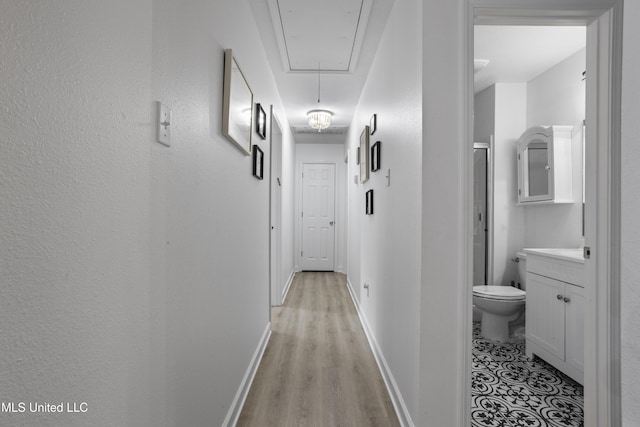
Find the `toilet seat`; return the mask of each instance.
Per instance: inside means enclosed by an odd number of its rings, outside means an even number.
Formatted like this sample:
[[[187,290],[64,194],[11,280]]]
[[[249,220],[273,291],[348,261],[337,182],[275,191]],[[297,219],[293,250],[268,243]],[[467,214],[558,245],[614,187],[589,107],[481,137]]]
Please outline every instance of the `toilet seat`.
[[[526,299],[526,292],[520,289],[515,288],[511,286],[482,285],[472,287],[474,296],[487,299],[506,301],[518,301]]]

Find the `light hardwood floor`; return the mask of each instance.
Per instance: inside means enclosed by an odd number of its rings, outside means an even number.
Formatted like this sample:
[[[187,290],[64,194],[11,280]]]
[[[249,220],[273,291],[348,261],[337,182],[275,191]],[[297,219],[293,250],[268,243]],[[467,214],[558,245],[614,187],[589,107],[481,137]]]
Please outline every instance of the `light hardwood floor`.
[[[312,426],[316,427],[333,426],[399,426],[394,409],[361,325],[347,288],[345,276],[337,273],[303,272],[296,275],[284,305],[272,310],[272,334],[241,414],[237,426],[281,427],[296,426]]]

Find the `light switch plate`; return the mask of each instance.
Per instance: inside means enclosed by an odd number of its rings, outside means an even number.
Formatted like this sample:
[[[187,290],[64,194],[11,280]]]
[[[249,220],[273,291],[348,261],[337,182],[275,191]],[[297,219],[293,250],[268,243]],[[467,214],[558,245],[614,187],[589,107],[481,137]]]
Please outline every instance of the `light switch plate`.
[[[158,114],[157,137],[157,141],[162,144],[168,147],[170,146],[170,140],[171,134],[170,130],[171,122],[171,110],[165,105],[158,101]]]

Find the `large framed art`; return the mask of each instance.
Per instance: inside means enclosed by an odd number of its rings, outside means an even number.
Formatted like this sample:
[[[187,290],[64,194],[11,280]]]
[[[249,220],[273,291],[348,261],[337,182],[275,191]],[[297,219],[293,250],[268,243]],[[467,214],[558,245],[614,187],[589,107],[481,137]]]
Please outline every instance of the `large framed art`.
[[[365,127],[361,134],[360,139],[360,182],[362,183],[366,182],[369,178],[370,174],[369,167],[369,158],[370,154],[369,141],[369,126],[365,126]]]
[[[222,133],[246,155],[251,155],[251,145],[253,102],[253,94],[248,83],[243,74],[232,52],[232,49],[225,49],[224,74],[223,110]]]

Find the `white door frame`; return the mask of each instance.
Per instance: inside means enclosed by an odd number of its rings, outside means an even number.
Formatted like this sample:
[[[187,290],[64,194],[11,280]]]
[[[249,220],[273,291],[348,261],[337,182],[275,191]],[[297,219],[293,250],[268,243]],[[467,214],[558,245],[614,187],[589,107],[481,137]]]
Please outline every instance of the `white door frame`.
[[[280,306],[283,302],[281,250],[282,230],[281,182],[282,172],[282,128],[274,112],[273,105],[271,105],[270,110],[270,188],[270,229],[269,233],[270,239],[270,261],[269,265],[270,277],[270,306]],[[277,127],[279,129],[280,137],[279,141],[275,141],[273,129]]]
[[[586,168],[596,173],[586,174],[586,182],[585,245],[591,247],[593,259],[585,262],[586,275],[585,352],[585,391],[584,410],[586,426],[621,426],[620,384],[620,151],[622,24],[622,0],[558,0],[543,3],[538,0],[466,0],[467,18],[465,27],[466,45],[465,66],[466,74],[466,141],[473,142],[473,29],[475,23],[524,25],[533,24],[589,25],[587,33],[587,76],[587,100],[587,109]],[[462,387],[467,390],[460,420],[470,426],[471,388],[471,321],[465,330],[466,363]],[[471,212],[473,192],[471,171],[473,150],[465,150],[467,173],[465,178],[467,211]],[[465,286],[466,304],[471,312],[471,286],[467,282]],[[466,235],[469,254],[474,240],[470,222]],[[467,256],[467,280],[471,281],[473,269],[472,256]]]
[[[488,143],[480,142],[474,142],[473,147],[476,149],[485,149],[487,158],[487,183],[486,196],[487,202],[485,218],[488,230],[486,234],[486,261],[486,278],[487,284],[493,284],[493,256],[494,226],[493,220],[494,200],[493,194],[494,186],[494,138],[492,134]]]

